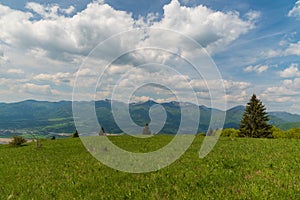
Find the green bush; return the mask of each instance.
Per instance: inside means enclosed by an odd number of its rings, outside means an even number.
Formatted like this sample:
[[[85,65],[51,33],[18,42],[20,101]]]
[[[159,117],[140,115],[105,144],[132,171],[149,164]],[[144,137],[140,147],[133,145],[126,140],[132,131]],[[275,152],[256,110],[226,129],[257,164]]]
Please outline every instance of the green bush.
[[[237,130],[233,128],[225,128],[227,129],[223,129],[221,135],[221,136],[226,137],[232,137],[232,138],[240,136],[239,135],[239,130]]]
[[[273,138],[285,138],[285,136],[284,131],[283,131],[280,129],[274,126],[273,125],[272,130],[271,128]]]
[[[74,134],[71,136],[74,138],[78,138],[79,136],[79,134],[77,130],[76,130]]]
[[[292,139],[292,138],[296,139],[300,139],[300,128],[294,128],[284,131],[281,130],[281,129],[274,127],[272,129],[272,134],[274,138],[285,138]]]
[[[15,147],[17,147],[21,146],[28,141],[23,137],[21,136],[13,136],[13,139],[9,144]]]
[[[300,128],[294,128],[290,129],[286,131],[285,132],[286,138],[289,138],[300,139]]]

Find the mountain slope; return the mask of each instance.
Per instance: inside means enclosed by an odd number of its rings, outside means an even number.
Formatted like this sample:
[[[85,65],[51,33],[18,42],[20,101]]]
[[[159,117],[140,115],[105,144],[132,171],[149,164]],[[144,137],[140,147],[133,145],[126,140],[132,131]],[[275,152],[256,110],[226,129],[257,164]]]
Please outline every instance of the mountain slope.
[[[75,128],[73,120],[72,109],[72,102],[68,101],[52,102],[29,100],[15,103],[0,103],[0,130],[6,130],[10,129],[19,130],[21,129],[32,130],[43,132],[74,132]],[[187,121],[193,124],[197,119],[193,119],[193,112],[199,109],[200,113],[200,122],[198,128],[198,132],[206,132],[209,124],[212,111],[218,117],[224,114],[224,111],[216,109],[209,108],[205,106],[199,106],[189,103],[168,102],[159,104],[153,101],[146,101],[148,102],[132,103],[128,105],[120,102],[116,103],[121,107],[129,107],[130,112],[130,116],[134,122],[140,126],[144,126],[146,123],[150,123],[149,111],[152,106],[159,105],[165,109],[167,118],[161,132],[171,134],[176,133],[180,125],[181,117],[181,108],[188,110]],[[128,116],[121,112],[113,113],[110,100],[95,101],[95,108],[99,123],[104,127],[107,132],[116,133],[123,132],[118,126],[114,119],[114,115],[118,115],[122,119],[126,119]],[[300,115],[291,114],[286,112],[269,112],[270,123],[280,128],[285,129],[293,127],[300,127]],[[239,123],[243,114],[245,107],[243,106],[236,106],[226,111],[225,128],[238,128]]]

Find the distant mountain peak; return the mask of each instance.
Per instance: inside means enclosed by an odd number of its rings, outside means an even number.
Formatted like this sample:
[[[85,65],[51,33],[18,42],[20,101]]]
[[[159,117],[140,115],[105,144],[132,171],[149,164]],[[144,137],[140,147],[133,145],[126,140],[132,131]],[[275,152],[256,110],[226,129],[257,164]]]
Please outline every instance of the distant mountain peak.
[[[0,130],[19,129],[23,129],[54,132],[72,132],[75,130],[72,112],[72,101],[66,101],[54,102],[30,100],[20,101],[22,102],[0,104]],[[192,108],[191,110],[198,107],[201,113],[200,118],[199,131],[205,131],[210,123],[211,114],[219,115],[223,115],[225,111],[220,110],[202,105],[197,105],[187,102],[179,102],[175,101],[159,103],[149,99],[148,101],[135,103],[130,103],[130,112],[133,121],[140,125],[143,125],[149,122],[149,108],[154,105],[160,105],[164,106],[168,116],[165,126],[162,132],[167,133],[174,133],[178,127],[181,119],[181,105],[185,108]],[[121,131],[114,121],[111,111],[112,100],[107,99],[95,101],[96,112],[100,123],[103,124],[107,131],[115,132],[116,133]],[[287,129],[293,127],[300,127],[300,115],[288,113],[288,112],[281,111],[279,112],[269,112],[270,120],[270,124],[272,124],[283,129]],[[237,128],[244,112],[245,106],[240,105],[231,108],[226,111],[226,118],[224,128]],[[119,101],[112,101],[121,106],[125,106],[126,103]],[[91,103],[87,101],[81,101],[82,104]],[[190,121],[197,120],[191,118]]]
[[[235,106],[227,110],[228,111],[240,111],[240,110],[244,111],[245,110],[245,106],[241,105],[237,105],[239,106]]]

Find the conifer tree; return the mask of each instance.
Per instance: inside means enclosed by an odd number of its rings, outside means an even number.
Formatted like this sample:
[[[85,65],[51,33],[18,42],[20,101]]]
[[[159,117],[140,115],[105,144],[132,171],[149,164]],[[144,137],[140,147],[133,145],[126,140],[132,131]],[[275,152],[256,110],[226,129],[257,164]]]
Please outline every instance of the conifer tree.
[[[77,130],[75,130],[75,133],[71,136],[74,138],[75,138],[79,137],[79,134]]]
[[[240,136],[258,138],[265,137],[269,137],[271,134],[271,130],[272,126],[268,124],[269,118],[267,114],[265,106],[263,105],[261,100],[257,99],[256,95],[254,94],[253,94],[249,102],[248,102],[241,121],[240,124],[239,128],[240,132]]]

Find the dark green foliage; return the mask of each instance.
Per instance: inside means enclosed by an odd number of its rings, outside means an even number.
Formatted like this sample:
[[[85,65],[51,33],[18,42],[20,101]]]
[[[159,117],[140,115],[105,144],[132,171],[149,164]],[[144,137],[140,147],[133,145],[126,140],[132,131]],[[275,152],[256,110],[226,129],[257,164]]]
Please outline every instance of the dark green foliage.
[[[272,126],[268,124],[269,118],[267,114],[265,106],[263,105],[261,100],[257,99],[256,95],[254,94],[253,94],[249,102],[248,102],[239,127],[240,132],[240,136],[247,137],[260,138],[267,137],[271,137],[271,130]]]
[[[19,147],[23,145],[23,144],[27,142],[25,138],[21,136],[13,136],[13,139],[9,144],[15,147]]]
[[[227,129],[223,129],[221,135],[221,136],[226,137],[235,137],[239,136],[239,130],[237,130],[233,128],[225,128]]]
[[[300,139],[300,128],[295,128],[289,129],[284,131],[278,128],[274,127],[272,129],[272,136],[275,138],[281,138],[296,139]]]
[[[289,138],[300,139],[300,128],[294,128],[287,130],[284,132],[286,136],[286,138]]]
[[[71,136],[74,138],[78,138],[79,136],[79,134],[77,130],[76,130],[74,134]]]

